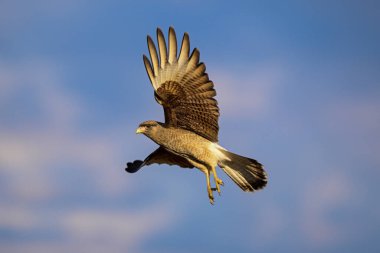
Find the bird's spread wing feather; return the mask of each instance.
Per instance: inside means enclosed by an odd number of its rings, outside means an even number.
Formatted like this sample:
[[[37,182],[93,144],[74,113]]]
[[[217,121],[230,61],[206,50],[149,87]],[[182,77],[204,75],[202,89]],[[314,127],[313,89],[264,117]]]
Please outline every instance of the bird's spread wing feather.
[[[164,148],[160,147],[157,149],[147,157],[144,161],[146,165],[150,165],[155,163],[160,164],[178,165],[179,166],[185,168],[193,168],[193,167],[186,159],[186,158],[179,156],[168,151]]]
[[[135,162],[128,162],[127,165],[126,171],[131,173],[135,173],[136,172],[144,166],[150,165],[153,164],[160,164],[177,165],[184,168],[193,168],[193,167],[186,159],[182,157],[169,152],[165,149],[162,147],[160,147],[157,149],[148,156],[146,157],[144,161],[138,160],[133,161]]]
[[[165,119],[165,124],[169,126],[181,128],[192,131],[214,142],[218,142],[218,124],[219,110],[217,102],[214,98],[216,94],[213,83],[205,72],[206,68],[204,63],[199,63],[199,50],[195,48],[189,57],[190,47],[190,43],[188,33],[184,34],[179,55],[177,58],[177,42],[175,32],[173,28],[169,28],[168,42],[168,49],[162,32],[158,27],[157,31],[158,53],[152,39],[148,35],[148,47],[150,56],[150,60],[144,54],[143,59],[147,73],[155,91],[155,99],[164,107]]]

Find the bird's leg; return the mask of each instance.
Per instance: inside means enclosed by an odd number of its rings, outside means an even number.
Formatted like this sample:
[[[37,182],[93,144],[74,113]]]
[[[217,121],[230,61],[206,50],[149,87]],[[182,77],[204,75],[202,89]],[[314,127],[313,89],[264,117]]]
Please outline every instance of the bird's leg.
[[[190,163],[204,173],[205,173],[206,177],[207,189],[209,200],[212,205],[214,204],[214,199],[212,189],[210,183],[210,172],[208,168],[204,165],[200,163],[194,162],[196,161],[189,160]]]
[[[219,178],[218,177],[216,173],[216,169],[215,166],[213,166],[211,167],[215,183],[216,187],[216,189],[219,195],[221,194],[220,187],[221,184],[223,186],[224,185],[223,181]]]
[[[206,174],[207,188],[209,200],[212,205],[214,204],[214,199],[210,183],[210,174],[209,170],[206,169],[204,172]]]
[[[214,199],[211,186],[210,183],[210,171],[207,169],[208,168],[200,164],[197,164],[199,169],[203,172],[205,173],[206,177],[207,189],[209,200],[212,205],[214,204]]]

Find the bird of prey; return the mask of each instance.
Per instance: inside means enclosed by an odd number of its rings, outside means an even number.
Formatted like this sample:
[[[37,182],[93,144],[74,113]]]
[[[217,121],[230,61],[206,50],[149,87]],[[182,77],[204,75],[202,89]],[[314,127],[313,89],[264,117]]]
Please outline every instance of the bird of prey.
[[[150,59],[143,54],[143,61],[150,81],[153,87],[155,100],[164,107],[165,123],[149,120],[140,124],[136,131],[145,135],[159,145],[158,149],[146,157],[144,161],[138,160],[127,163],[126,172],[134,173],[144,166],[154,164],[162,164],[175,165],[185,168],[197,168],[206,175],[207,190],[210,203],[214,204],[213,190],[220,194],[220,186],[223,186],[223,182],[217,175],[216,169],[218,165],[243,191],[253,192],[262,188],[267,184],[267,175],[260,163],[253,159],[241,156],[228,151],[218,144],[218,127],[219,109],[215,98],[216,94],[213,83],[205,71],[205,64],[200,61],[200,53],[196,47],[190,55],[190,43],[188,34],[184,33],[180,49],[177,56],[177,39],[174,29],[170,26],[168,34],[168,45],[161,29],[157,28],[158,52],[151,37],[147,36],[147,41]],[[211,188],[210,177],[211,173],[215,183],[215,187]]]

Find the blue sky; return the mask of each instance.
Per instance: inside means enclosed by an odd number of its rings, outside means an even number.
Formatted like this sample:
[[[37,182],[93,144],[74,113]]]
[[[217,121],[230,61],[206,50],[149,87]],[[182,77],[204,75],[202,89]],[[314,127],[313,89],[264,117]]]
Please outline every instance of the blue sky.
[[[73,1],[29,1],[5,0],[0,2],[0,252],[132,252],[142,253],[165,252],[380,252],[380,204],[378,200],[380,171],[380,85],[380,4],[376,1],[181,1]],[[163,111],[153,98],[153,92],[142,62],[142,54],[147,54],[146,35],[155,36],[156,27],[161,27],[166,33],[169,26],[174,26],[179,38],[185,31],[190,34],[191,46],[199,48],[209,76],[214,82],[221,111],[220,124],[220,144],[237,153],[258,159],[267,169],[270,181],[266,189],[254,194],[244,193],[220,171],[220,175],[225,182],[221,197],[217,196],[215,206],[210,206],[207,198],[204,175],[199,171],[161,165],[147,167],[133,175],[124,172],[125,162],[143,158],[155,149],[155,144],[143,136],[134,134],[139,123],[147,119],[163,120]]]

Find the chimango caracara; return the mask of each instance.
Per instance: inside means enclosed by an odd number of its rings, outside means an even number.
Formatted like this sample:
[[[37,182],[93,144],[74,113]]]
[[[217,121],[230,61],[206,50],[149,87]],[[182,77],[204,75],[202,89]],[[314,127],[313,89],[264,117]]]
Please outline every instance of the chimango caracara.
[[[142,133],[158,144],[159,148],[152,153],[143,161],[137,160],[132,163],[127,163],[126,171],[133,173],[145,165],[162,164],[177,165],[184,168],[197,168],[205,174],[206,178],[208,196],[211,204],[214,203],[213,191],[220,193],[220,186],[224,184],[217,174],[216,169],[217,165],[244,191],[253,192],[264,187],[267,183],[267,176],[261,164],[255,160],[238,155],[228,151],[218,144],[218,125],[219,109],[214,98],[216,94],[213,83],[205,72],[205,64],[199,62],[200,51],[195,48],[190,55],[190,45],[188,33],[184,34],[179,54],[177,56],[177,41],[174,29],[170,26],[168,37],[168,48],[161,30],[157,28],[158,52],[152,39],[148,35],[147,40],[150,56],[150,60],[144,55],[143,60],[148,75],[154,89],[154,96],[157,102],[163,106],[165,117],[165,123],[149,120],[140,124],[136,133]],[[212,174],[215,184],[215,188],[211,188],[210,174]]]

